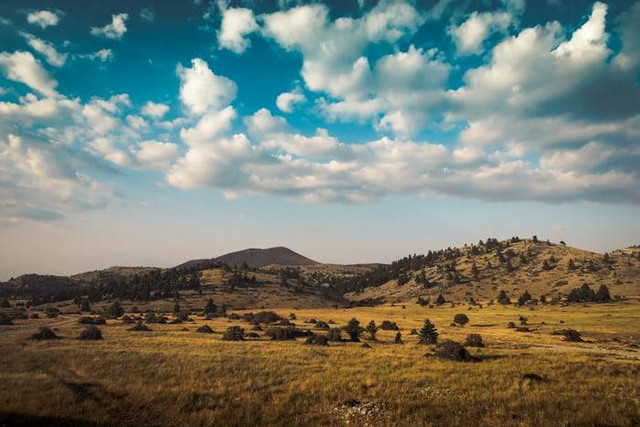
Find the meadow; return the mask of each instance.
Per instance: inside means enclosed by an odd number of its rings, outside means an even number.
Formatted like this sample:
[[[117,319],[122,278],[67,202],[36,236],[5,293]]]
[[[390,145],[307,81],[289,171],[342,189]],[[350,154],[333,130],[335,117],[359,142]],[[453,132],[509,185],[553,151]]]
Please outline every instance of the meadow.
[[[302,338],[292,341],[273,341],[263,336],[243,341],[222,341],[221,336],[228,327],[237,325],[251,331],[249,323],[224,317],[206,319],[198,314],[182,324],[150,324],[151,331],[133,331],[119,319],[110,319],[101,327],[103,341],[82,341],[75,339],[83,328],[77,321],[79,314],[62,313],[56,318],[16,320],[14,326],[0,326],[0,422],[176,425],[318,425],[632,425],[640,423],[640,301],[634,298],[607,304],[541,305],[532,308],[494,305],[481,308],[461,305],[426,308],[412,303],[343,309],[273,310],[288,318],[294,312],[297,327],[313,329],[310,318],[342,326],[355,317],[365,326],[371,320],[397,322],[405,344],[394,344],[396,331],[379,331],[377,341],[343,342],[322,346],[307,345]],[[420,329],[426,317],[436,324],[442,340],[464,341],[469,332],[482,334],[486,348],[468,348],[479,362],[448,361],[429,355],[430,346],[418,344],[410,329]],[[579,330],[585,343],[567,342],[552,332],[568,327]],[[28,339],[43,324],[52,328],[61,339],[42,341]],[[529,333],[507,328],[507,322],[519,323],[520,316],[526,316]],[[471,321],[464,327],[450,325],[455,314],[464,312]],[[195,333],[196,328],[207,323],[215,332],[211,334]],[[527,374],[536,374],[543,380],[527,379]]]

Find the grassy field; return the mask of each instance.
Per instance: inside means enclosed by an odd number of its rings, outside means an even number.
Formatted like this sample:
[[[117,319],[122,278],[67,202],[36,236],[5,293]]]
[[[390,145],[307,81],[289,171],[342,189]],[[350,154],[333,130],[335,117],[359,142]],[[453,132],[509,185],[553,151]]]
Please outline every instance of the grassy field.
[[[632,299],[609,304],[601,304],[524,308],[493,306],[468,310],[468,306],[423,308],[414,304],[346,309],[274,310],[285,317],[294,311],[299,328],[314,328],[304,320],[317,319],[343,325],[354,316],[365,326],[370,320],[398,322],[405,344],[394,344],[395,331],[380,331],[377,342],[369,342],[372,348],[363,348],[361,343],[332,343],[327,347],[309,346],[302,341],[272,341],[264,337],[240,342],[221,341],[221,334],[232,324],[252,329],[246,322],[224,318],[208,320],[194,314],[192,322],[170,325],[151,324],[152,332],[132,332],[117,319],[101,327],[105,340],[88,342],[75,339],[82,328],[75,314],[62,314],[55,319],[16,320],[14,326],[0,326],[0,421],[105,423],[109,424],[270,425],[362,424],[379,425],[632,425],[640,422],[640,301]],[[468,349],[481,360],[476,363],[448,361],[425,355],[431,347],[417,344],[417,337],[408,331],[421,327],[425,317],[435,322],[441,338],[462,341],[471,332],[481,333],[488,347]],[[27,339],[42,325],[50,325],[62,339],[38,342]],[[570,327],[581,332],[585,343],[568,343],[552,331]],[[527,316],[530,332],[517,332],[505,326],[510,321],[517,323],[520,316]],[[470,321],[466,327],[449,326],[456,312],[468,314]],[[213,327],[215,334],[197,334],[194,329],[204,324]],[[543,382],[533,382],[522,378],[527,372],[541,375]]]

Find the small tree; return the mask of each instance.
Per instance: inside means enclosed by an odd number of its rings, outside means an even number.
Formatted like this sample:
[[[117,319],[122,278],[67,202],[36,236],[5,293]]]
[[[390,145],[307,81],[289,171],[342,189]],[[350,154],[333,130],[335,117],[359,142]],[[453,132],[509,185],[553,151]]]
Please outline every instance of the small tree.
[[[95,326],[89,326],[81,331],[78,337],[78,339],[83,340],[102,340],[103,338],[101,330]]]
[[[217,306],[214,304],[213,299],[209,298],[204,308],[204,312],[206,315],[215,314],[217,310]]]
[[[516,305],[521,306],[525,304],[529,301],[532,300],[532,297],[526,289],[525,291],[519,298]]]
[[[337,328],[332,328],[327,331],[327,337],[329,341],[334,342],[338,342],[342,340],[341,337],[342,332],[341,329]]]
[[[373,341],[376,341],[376,336],[378,329],[376,325],[374,320],[371,320],[369,324],[367,325],[366,330],[369,334],[369,339]]]
[[[108,308],[108,313],[110,317],[117,318],[123,315],[125,311],[124,310],[120,303],[121,302],[116,301]]]
[[[505,290],[501,290],[498,295],[497,300],[497,302],[503,305],[507,305],[511,304],[511,301],[508,295]]]
[[[81,303],[81,307],[80,308],[81,312],[90,312],[91,310],[91,306],[89,300],[86,298],[84,298]]]
[[[468,316],[462,313],[461,313],[454,315],[454,323],[460,326],[463,326],[469,322],[469,320]]]
[[[464,344],[465,345],[471,347],[485,347],[482,336],[481,335],[476,333],[473,333],[468,335]]]
[[[419,344],[433,344],[437,343],[438,335],[437,328],[436,330],[435,325],[428,319],[426,319],[422,328],[419,332]]]
[[[364,329],[360,326],[360,322],[353,317],[343,329],[349,335],[350,341],[355,342],[359,342],[360,336]]]
[[[611,301],[611,297],[607,286],[603,284],[599,288],[595,295],[595,301],[600,302],[606,302]]]
[[[175,314],[180,313],[181,309],[179,304],[176,300],[176,302],[174,306],[173,311]]]
[[[436,300],[436,304],[438,305],[442,305],[447,302],[446,301],[442,294],[439,294]]]
[[[402,335],[399,331],[396,334],[395,339],[395,343],[398,344],[403,344]]]
[[[11,306],[10,302],[5,298],[0,303],[0,307],[3,308],[10,308]]]

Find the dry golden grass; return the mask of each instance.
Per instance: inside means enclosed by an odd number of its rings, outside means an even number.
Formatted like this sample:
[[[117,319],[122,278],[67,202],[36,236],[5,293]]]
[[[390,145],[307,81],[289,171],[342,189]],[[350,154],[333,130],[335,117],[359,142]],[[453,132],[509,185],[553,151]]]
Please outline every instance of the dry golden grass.
[[[394,331],[381,331],[369,350],[356,343],[333,343],[328,347],[307,346],[300,340],[293,342],[276,342],[263,339],[240,342],[222,342],[221,333],[232,324],[251,329],[247,323],[220,318],[209,320],[194,315],[195,322],[171,325],[150,325],[152,332],[133,332],[116,319],[103,327],[104,341],[84,342],[74,339],[80,330],[76,315],[62,315],[55,319],[20,320],[13,326],[0,326],[0,419],[19,416],[28,421],[82,420],[94,423],[184,425],[340,425],[345,423],[385,425],[631,425],[640,422],[639,404],[640,352],[629,345],[640,343],[640,301],[630,300],[609,304],[561,306],[540,306],[533,309],[495,306],[469,310],[464,306],[427,309],[411,304],[370,308],[336,309],[275,310],[286,317],[293,311],[299,327],[312,327],[304,319],[332,320],[341,326],[354,316],[362,322],[389,320],[399,323],[405,344],[393,344]],[[469,351],[483,359],[478,363],[463,363],[424,357],[430,347],[416,344],[417,338],[408,332],[419,327],[427,316],[438,326],[441,339],[463,340],[469,332],[481,333],[488,347]],[[33,343],[26,338],[43,324],[54,326],[63,340]],[[582,332],[586,343],[568,343],[549,332],[562,328],[573,328]],[[339,407],[348,399],[372,403],[373,411],[367,416]],[[529,319],[531,333],[520,333],[506,328],[506,323],[523,315]],[[448,326],[459,311],[469,315],[470,323],[463,328]],[[524,373],[537,373],[546,380],[540,384],[521,380]],[[195,329],[205,323],[214,328],[215,334],[195,334]]]

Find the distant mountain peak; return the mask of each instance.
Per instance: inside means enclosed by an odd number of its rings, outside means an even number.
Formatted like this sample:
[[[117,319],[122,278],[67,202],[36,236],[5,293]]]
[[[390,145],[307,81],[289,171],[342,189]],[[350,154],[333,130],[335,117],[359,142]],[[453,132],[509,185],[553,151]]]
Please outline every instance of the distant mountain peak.
[[[225,254],[216,258],[216,261],[232,265],[238,265],[245,263],[252,267],[263,267],[269,265],[285,265],[298,266],[319,264],[319,263],[300,254],[284,246],[279,246],[264,249],[258,248],[251,248]]]

